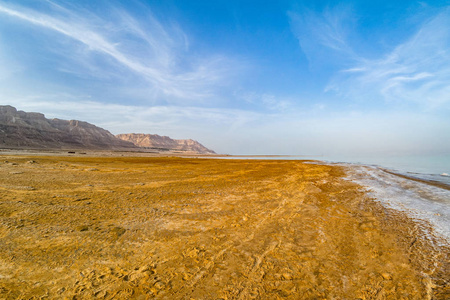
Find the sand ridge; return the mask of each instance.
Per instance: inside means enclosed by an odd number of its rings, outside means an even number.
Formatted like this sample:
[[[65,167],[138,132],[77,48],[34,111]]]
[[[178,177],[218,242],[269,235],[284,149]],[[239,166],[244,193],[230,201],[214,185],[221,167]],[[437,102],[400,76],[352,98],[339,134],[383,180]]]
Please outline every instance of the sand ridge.
[[[421,238],[420,226],[401,213],[384,208],[368,198],[362,187],[346,180],[343,167],[292,161],[195,159],[191,158],[2,156],[0,163],[0,298],[13,299],[54,298],[81,299],[95,298],[104,299],[430,299],[445,299],[449,297],[448,249],[437,249],[431,241]]]

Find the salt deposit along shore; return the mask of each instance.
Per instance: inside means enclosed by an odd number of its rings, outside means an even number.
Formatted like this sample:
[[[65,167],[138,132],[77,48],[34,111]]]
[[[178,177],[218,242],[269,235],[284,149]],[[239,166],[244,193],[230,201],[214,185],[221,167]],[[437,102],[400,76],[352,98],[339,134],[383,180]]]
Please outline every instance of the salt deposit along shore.
[[[364,183],[349,179],[348,166],[327,165],[311,162],[275,160],[227,160],[163,157],[121,157],[1,155],[0,163],[0,299],[50,298],[55,299],[309,299],[450,299],[449,244],[434,233],[431,223],[419,222],[404,211],[374,199],[374,192],[368,190]]]

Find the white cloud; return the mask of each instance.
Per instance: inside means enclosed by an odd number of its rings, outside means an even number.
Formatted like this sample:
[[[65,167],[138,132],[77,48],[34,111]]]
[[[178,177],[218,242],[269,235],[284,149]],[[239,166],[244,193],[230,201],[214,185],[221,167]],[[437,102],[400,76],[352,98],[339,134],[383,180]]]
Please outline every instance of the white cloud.
[[[331,10],[327,10],[321,15],[310,12],[303,15],[291,13],[291,26],[299,41],[300,45],[310,61],[318,60],[339,66],[341,70],[334,74],[324,90],[326,92],[334,92],[345,99],[355,100],[361,102],[368,101],[372,103],[414,103],[428,110],[450,104],[450,8],[446,8],[433,18],[424,22],[420,29],[412,36],[389,52],[380,54],[379,58],[367,58],[354,47],[348,37],[357,30],[357,26],[346,26],[352,18],[348,10],[338,8]]]
[[[342,94],[353,97],[364,97],[369,100],[379,98],[390,101],[397,101],[414,102],[429,107],[437,107],[450,102],[450,8],[446,10],[422,26],[420,30],[408,40],[380,59],[364,61],[355,65],[355,69],[352,74],[341,74],[335,78],[331,84],[335,90]]]
[[[346,6],[337,6],[333,8],[327,8],[320,14],[304,8],[301,12],[288,12],[293,33],[297,38],[304,54],[305,54],[311,65],[322,64],[336,64],[340,65],[347,62],[349,59],[353,60],[358,59],[358,55],[349,44],[349,39],[356,21],[352,14],[352,10]]]
[[[168,132],[180,134],[194,129],[204,131],[204,124],[209,124],[208,130],[220,128],[223,134],[223,128],[228,128],[227,133],[247,124],[265,118],[262,114],[238,109],[206,108],[187,106],[182,107],[176,106],[140,106],[120,104],[108,104],[97,102],[85,97],[67,94],[47,94],[43,95],[10,99],[2,99],[2,102],[13,104],[19,110],[39,112],[44,113],[47,118],[77,119],[90,122],[108,129],[115,133],[136,132],[152,133],[159,132]]]
[[[58,54],[64,53],[67,59],[57,67],[60,71],[68,72],[82,76],[92,75],[101,77],[114,76],[119,77],[123,71],[128,71],[148,83],[152,90],[154,97],[163,97],[169,101],[204,101],[215,94],[217,88],[228,84],[232,77],[229,75],[240,68],[236,62],[229,58],[221,55],[199,56],[189,54],[189,41],[186,34],[176,24],[164,25],[153,16],[150,11],[146,12],[145,24],[139,21],[123,9],[116,7],[108,17],[113,21],[108,21],[100,16],[73,5],[68,8],[63,7],[48,0],[50,13],[41,12],[21,6],[13,6],[0,3],[0,14],[2,14],[57,33],[78,43],[78,48],[70,48],[62,49],[56,38],[53,44],[48,44],[49,48],[57,47]],[[103,58],[102,64],[96,66],[96,59],[92,55],[98,55]],[[85,46],[80,50],[79,45]]]
[[[450,86],[450,14],[446,11],[431,21],[424,25],[420,31],[408,41],[398,46],[390,53],[386,54],[383,58],[375,60],[367,60],[355,66],[353,72],[344,72],[335,77],[329,87],[341,94],[352,97],[363,97],[367,99],[374,99],[379,98],[390,101],[403,101],[419,103],[430,107],[450,102],[450,96],[449,92]]]
[[[247,103],[252,104],[253,107],[261,107],[265,110],[274,113],[285,113],[294,108],[294,104],[295,102],[293,98],[287,97],[277,96],[273,94],[265,93],[260,94],[255,92],[238,92],[233,95],[238,99],[242,100]]]

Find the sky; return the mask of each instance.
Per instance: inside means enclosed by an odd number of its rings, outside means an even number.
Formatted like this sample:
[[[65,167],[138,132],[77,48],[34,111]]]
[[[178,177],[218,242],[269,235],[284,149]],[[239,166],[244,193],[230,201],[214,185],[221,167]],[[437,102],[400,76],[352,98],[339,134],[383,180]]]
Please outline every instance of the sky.
[[[114,133],[147,133],[165,135],[179,139],[192,138],[219,153],[238,154],[344,155],[433,155],[450,154],[450,1],[375,1],[193,0],[140,1],[136,0],[0,0],[0,105],[11,105],[20,110],[44,113],[47,118],[76,119],[92,123]]]

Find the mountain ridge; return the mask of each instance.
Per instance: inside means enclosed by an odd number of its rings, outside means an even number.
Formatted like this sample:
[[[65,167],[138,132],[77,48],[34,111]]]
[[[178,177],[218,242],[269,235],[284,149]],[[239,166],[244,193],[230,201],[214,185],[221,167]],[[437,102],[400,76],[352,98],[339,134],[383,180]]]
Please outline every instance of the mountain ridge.
[[[153,148],[172,149],[177,151],[181,151],[196,152],[202,154],[216,154],[213,150],[207,148],[197,141],[190,139],[173,139],[167,136],[163,136],[156,134],[130,133],[126,134],[119,134],[115,136],[121,139],[130,142],[139,147],[149,148]]]
[[[90,123],[78,120],[47,119],[44,114],[37,112],[26,112],[19,110],[12,106],[8,105],[0,106],[0,148],[25,149],[67,149],[117,150],[132,151],[137,151],[153,147],[141,146],[137,145],[131,141],[124,140],[114,135],[107,130]],[[215,152],[205,147],[196,141],[192,140],[174,140],[168,137],[162,137],[158,135],[154,135],[156,148],[165,151],[180,151],[213,154]]]
[[[26,112],[18,110],[10,105],[0,106],[0,146],[12,148],[64,149],[88,149],[109,150],[130,149],[135,148],[134,144],[118,139],[109,131],[87,122],[75,120],[47,119],[44,114],[35,112]]]

